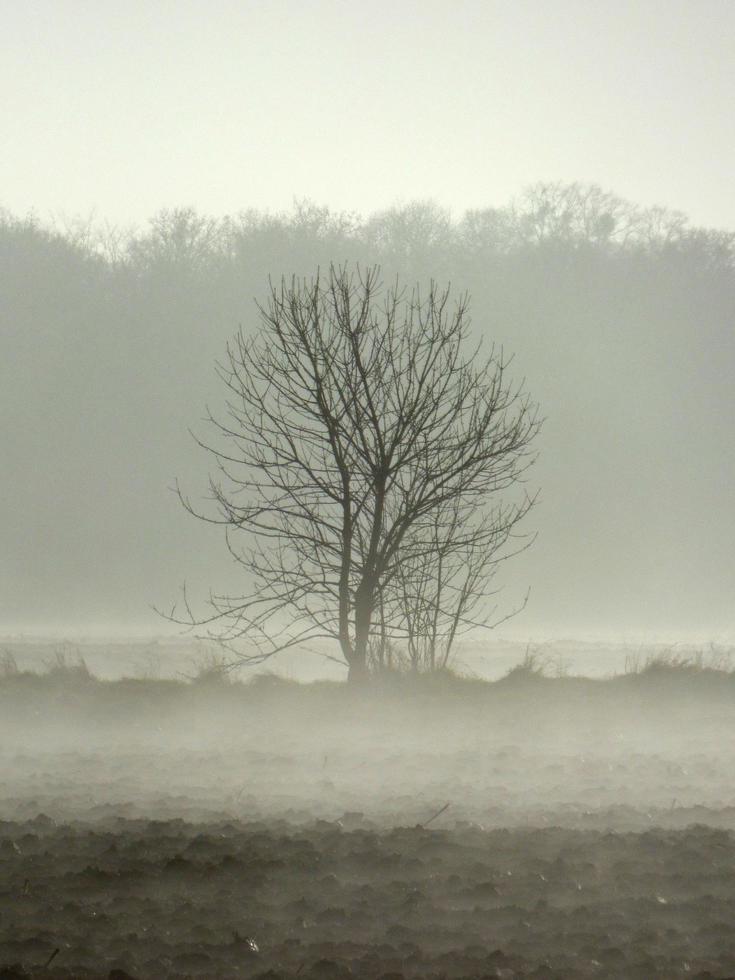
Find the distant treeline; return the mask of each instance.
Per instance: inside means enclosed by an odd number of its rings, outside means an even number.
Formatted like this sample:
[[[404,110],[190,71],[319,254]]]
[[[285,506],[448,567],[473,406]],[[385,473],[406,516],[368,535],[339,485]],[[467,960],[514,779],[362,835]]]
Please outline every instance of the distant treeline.
[[[44,243],[58,259],[63,251],[143,273],[175,268],[211,273],[245,261],[294,258],[308,248],[310,261],[333,261],[336,251],[345,259],[419,264],[420,273],[428,259],[445,272],[454,266],[466,272],[466,263],[533,251],[628,253],[670,258],[685,258],[712,269],[732,269],[735,262],[735,232],[693,227],[684,213],[660,207],[640,207],[590,184],[536,184],[507,206],[468,210],[456,221],[449,212],[431,201],[419,201],[387,209],[364,218],[354,213],[332,211],[309,202],[296,202],[290,213],[272,213],[249,209],[219,219],[202,215],[192,208],[164,209],[154,216],[146,229],[120,228],[90,218],[43,222],[33,215],[20,218],[0,208],[3,250]]]
[[[469,211],[456,220],[435,203],[414,202],[363,218],[302,202],[284,215],[248,210],[220,219],[185,208],[162,211],[143,229],[125,230],[86,220],[53,224],[0,211],[0,380],[3,394],[2,478],[4,515],[0,535],[0,615],[8,628],[35,622],[139,622],[149,602],[173,599],[179,579],[206,568],[206,579],[218,568],[221,541],[186,521],[166,489],[177,475],[194,494],[203,488],[207,461],[196,451],[186,429],[197,424],[207,400],[217,407],[224,399],[212,365],[239,324],[258,325],[253,298],[263,298],[268,276],[310,275],[331,262],[380,263],[386,279],[451,281],[458,291],[469,290],[476,333],[516,354],[513,367],[548,418],[539,443],[541,458],[531,480],[544,490],[536,518],[540,539],[514,573],[519,594],[534,586],[525,621],[554,630],[577,627],[629,631],[641,628],[731,629],[730,609],[735,580],[732,487],[735,483],[735,394],[735,233],[693,227],[678,211],[638,207],[592,185],[535,185],[509,206]]]

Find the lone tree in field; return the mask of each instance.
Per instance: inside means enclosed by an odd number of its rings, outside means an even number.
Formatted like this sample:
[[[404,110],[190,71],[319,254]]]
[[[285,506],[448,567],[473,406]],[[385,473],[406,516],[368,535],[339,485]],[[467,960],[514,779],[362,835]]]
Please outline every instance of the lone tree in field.
[[[216,439],[202,444],[218,461],[218,477],[209,482],[218,516],[196,515],[225,525],[229,550],[250,575],[246,596],[211,595],[210,615],[198,620],[187,607],[186,623],[209,626],[230,650],[247,643],[241,659],[258,662],[283,649],[327,638],[337,640],[352,683],[367,677],[370,650],[404,643],[430,667],[460,632],[479,622],[473,615],[495,565],[508,556],[505,546],[533,501],[523,492],[514,503],[501,503],[499,494],[518,485],[531,461],[530,445],[539,425],[535,408],[520,388],[508,384],[503,356],[470,347],[467,296],[450,303],[450,291],[431,284],[426,293],[382,287],[376,267],[363,273],[333,268],[324,276],[272,285],[256,336],[236,335],[218,371],[229,391],[226,416],[209,416]]]

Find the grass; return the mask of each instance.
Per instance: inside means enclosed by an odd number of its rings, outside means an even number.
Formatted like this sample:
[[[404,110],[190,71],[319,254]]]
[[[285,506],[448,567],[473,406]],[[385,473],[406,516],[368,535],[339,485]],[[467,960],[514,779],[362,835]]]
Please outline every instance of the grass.
[[[9,649],[3,649],[0,653],[0,679],[7,677],[15,676],[20,672],[15,655]]]
[[[432,673],[418,674],[393,670],[376,675],[366,693],[367,700],[433,699],[442,697],[471,700],[491,695],[524,690],[560,694],[567,689],[586,692],[640,684],[648,688],[657,683],[669,689],[679,686],[683,692],[692,692],[697,685],[712,687],[718,684],[735,695],[735,648],[712,646],[708,650],[671,649],[640,654],[627,658],[624,673],[604,678],[592,678],[570,674],[563,655],[547,655],[542,648],[527,647],[523,659],[498,680],[487,680],[448,668]],[[348,689],[343,682],[322,680],[299,682],[268,671],[244,677],[226,658],[210,651],[193,661],[190,671],[173,679],[144,675],[111,680],[101,679],[91,671],[78,649],[66,646],[57,648],[43,663],[40,670],[20,669],[14,652],[6,648],[0,652],[0,696],[4,699],[13,691],[51,691],[58,689],[119,698],[154,702],[158,699],[205,697],[252,700],[334,700]]]
[[[79,652],[68,649],[60,646],[55,652],[52,658],[46,662],[46,674],[51,678],[63,683],[87,683],[96,679],[90,671],[84,659]]]
[[[711,645],[708,650],[682,651],[674,648],[644,655],[636,655],[626,659],[625,675],[637,676],[683,676],[688,678],[699,675],[717,676],[721,678],[735,674],[735,650]]]

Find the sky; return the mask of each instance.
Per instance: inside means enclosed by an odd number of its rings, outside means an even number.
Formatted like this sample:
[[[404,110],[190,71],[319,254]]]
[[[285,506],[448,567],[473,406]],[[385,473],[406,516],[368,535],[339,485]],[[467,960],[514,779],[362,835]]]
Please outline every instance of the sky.
[[[590,181],[643,205],[660,204],[686,212],[695,224],[735,228],[735,114],[735,1],[722,0],[378,0],[371,3],[324,0],[0,0],[3,37],[0,64],[0,208],[59,219],[90,216],[122,226],[141,225],[160,208],[187,204],[217,216],[247,208],[282,210],[303,198],[362,215],[402,202],[429,197],[458,215],[468,208],[504,204],[534,181]]]

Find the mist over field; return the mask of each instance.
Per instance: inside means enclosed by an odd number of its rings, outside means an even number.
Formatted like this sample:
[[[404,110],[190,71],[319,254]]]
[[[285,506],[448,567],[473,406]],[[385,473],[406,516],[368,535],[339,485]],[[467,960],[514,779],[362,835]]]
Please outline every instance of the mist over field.
[[[169,607],[184,579],[195,590],[238,588],[240,569],[230,570],[218,529],[197,527],[170,493],[175,479],[195,501],[205,495],[209,463],[187,430],[205,439],[204,410],[224,405],[225,392],[213,369],[238,326],[255,331],[269,276],[309,275],[333,262],[380,263],[384,282],[450,281],[470,294],[473,335],[514,355],[510,370],[539,402],[545,421],[528,487],[542,494],[525,531],[539,534],[534,546],[504,569],[500,611],[511,611],[531,588],[528,606],[511,624],[523,637],[579,636],[722,639],[732,636],[735,532],[731,504],[735,459],[732,437],[734,340],[733,234],[692,227],[682,215],[631,204],[593,186],[537,185],[513,203],[471,211],[454,221],[437,205],[418,201],[359,220],[306,203],[283,216],[246,212],[218,220],[186,208],[160,212],[132,238],[97,237],[94,228],[63,233],[6,213],[0,226],[5,410],[4,484],[8,487],[2,531],[2,618],[7,632],[144,633],[166,628],[149,606]]]
[[[726,0],[553,0],[307,2],[3,0],[0,92],[0,980],[727,980],[735,975],[735,619],[735,199],[732,194],[735,6]]]

